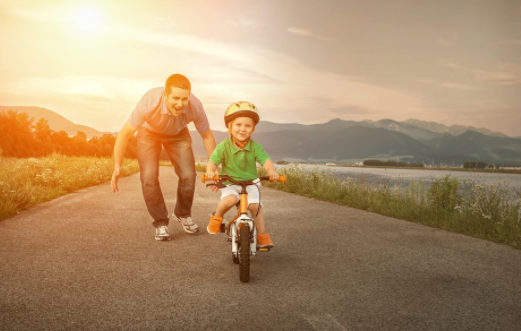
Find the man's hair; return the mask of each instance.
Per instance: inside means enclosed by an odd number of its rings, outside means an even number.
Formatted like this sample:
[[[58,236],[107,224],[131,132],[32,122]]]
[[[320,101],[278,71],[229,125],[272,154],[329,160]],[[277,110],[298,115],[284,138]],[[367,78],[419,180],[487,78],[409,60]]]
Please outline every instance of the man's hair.
[[[169,95],[173,87],[175,87],[191,91],[191,86],[190,82],[186,76],[179,74],[173,74],[166,80],[165,87],[165,92]]]

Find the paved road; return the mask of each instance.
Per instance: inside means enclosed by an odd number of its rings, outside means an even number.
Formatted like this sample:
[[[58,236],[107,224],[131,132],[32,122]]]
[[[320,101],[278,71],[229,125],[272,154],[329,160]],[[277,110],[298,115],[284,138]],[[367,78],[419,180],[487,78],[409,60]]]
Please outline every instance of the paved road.
[[[108,185],[92,187],[25,211],[0,223],[0,330],[356,330],[519,330],[521,326],[521,251],[489,242],[353,209],[264,188],[262,194],[270,231],[276,245],[273,251],[256,256],[252,261],[250,283],[239,283],[237,266],[233,264],[229,247],[222,236],[212,236],[203,231],[195,235],[186,234],[178,224],[171,224],[174,241],[154,242],[152,226],[141,196],[138,174],[121,180],[121,192],[112,194]],[[205,190],[198,180],[193,216],[203,230],[219,196]],[[171,209],[177,184],[170,168],[161,168],[161,181]]]

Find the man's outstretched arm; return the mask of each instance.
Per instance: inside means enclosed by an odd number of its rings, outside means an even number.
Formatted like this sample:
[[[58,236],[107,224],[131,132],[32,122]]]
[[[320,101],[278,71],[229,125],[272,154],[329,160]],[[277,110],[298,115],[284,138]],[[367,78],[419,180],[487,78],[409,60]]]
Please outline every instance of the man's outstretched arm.
[[[200,133],[203,140],[203,143],[209,160],[216,146],[216,143],[215,138],[211,130],[209,129],[204,132]]]
[[[135,128],[127,121],[119,133],[116,139],[114,149],[114,170],[111,182],[112,192],[119,191],[118,185],[118,181],[121,174],[121,168],[128,141],[131,136],[135,133],[137,129]]]

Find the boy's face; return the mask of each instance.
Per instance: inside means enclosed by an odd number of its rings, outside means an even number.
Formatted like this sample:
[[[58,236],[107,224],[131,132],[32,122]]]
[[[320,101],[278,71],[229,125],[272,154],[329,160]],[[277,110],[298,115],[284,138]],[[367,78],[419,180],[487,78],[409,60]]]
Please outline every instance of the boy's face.
[[[242,142],[248,140],[253,132],[255,127],[255,123],[253,119],[249,117],[239,117],[232,121],[231,130],[231,134],[237,141]]]
[[[173,116],[180,116],[182,112],[187,106],[189,102],[190,90],[183,89],[176,87],[172,87],[171,92],[168,94],[164,93],[165,103],[167,109],[171,112]]]

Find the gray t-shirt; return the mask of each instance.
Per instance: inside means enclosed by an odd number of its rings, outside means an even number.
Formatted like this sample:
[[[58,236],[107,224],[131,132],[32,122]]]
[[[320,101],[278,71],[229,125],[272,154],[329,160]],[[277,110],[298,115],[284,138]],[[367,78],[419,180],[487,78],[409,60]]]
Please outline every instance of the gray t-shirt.
[[[194,123],[197,130],[200,133],[207,131],[210,127],[208,120],[201,101],[191,92],[188,105],[182,112],[180,116],[173,116],[166,107],[163,95],[166,87],[158,87],[147,92],[138,103],[128,120],[131,125],[136,128],[142,127],[154,132],[165,135],[176,135],[187,126],[190,122]]]

